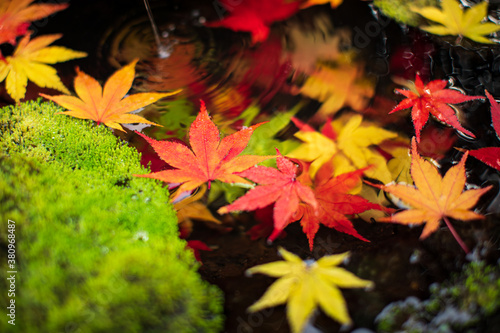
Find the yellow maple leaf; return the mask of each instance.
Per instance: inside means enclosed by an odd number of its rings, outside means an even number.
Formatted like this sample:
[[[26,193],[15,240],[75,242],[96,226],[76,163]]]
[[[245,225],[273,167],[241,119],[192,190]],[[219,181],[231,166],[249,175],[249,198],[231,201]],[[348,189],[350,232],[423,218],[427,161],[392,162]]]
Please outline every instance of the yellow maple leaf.
[[[415,186],[395,184],[381,187],[384,191],[395,196],[412,208],[386,218],[379,219],[379,221],[406,224],[426,224],[419,239],[424,239],[437,230],[442,219],[444,220],[454,234],[447,217],[465,221],[485,218],[483,216],[470,210],[484,193],[490,190],[492,186],[480,189],[474,189],[463,191],[466,182],[465,163],[468,153],[466,152],[458,164],[450,168],[442,178],[439,173],[438,168],[418,155],[415,137],[412,141],[412,156],[411,173]]]
[[[153,125],[162,126],[147,120],[141,116],[129,113],[151,104],[162,98],[173,95],[181,90],[179,90],[169,93],[138,93],[125,97],[132,85],[135,75],[135,66],[138,60],[137,59],[115,72],[102,87],[97,80],[81,71],[77,67],[77,75],[74,82],[74,88],[78,97],[67,95],[50,96],[43,94],[40,95],[55,102],[70,111],[60,113],[82,119],[91,119],[95,121],[99,124],[102,123],[109,127],[119,130],[124,131],[120,123],[143,123]]]
[[[174,203],[174,208],[177,212],[178,224],[185,223],[190,226],[192,223],[191,219],[199,220],[221,224],[221,222],[216,218],[212,214],[205,204],[200,201],[206,192],[207,187],[204,183],[200,188],[195,194],[178,202]]]
[[[337,266],[348,257],[349,253],[325,256],[316,261],[309,260],[303,261],[296,255],[280,248],[279,252],[284,260],[256,266],[247,270],[248,274],[260,273],[279,278],[267,290],[263,296],[248,309],[252,313],[265,308],[273,307],[287,302],[287,316],[292,332],[297,333],[301,332],[313,311],[319,306],[326,314],[342,324],[350,324],[351,320],[348,313],[346,303],[338,287],[343,288],[363,288],[372,287],[374,283],[359,278],[350,272]]]
[[[308,162],[312,162],[309,171],[311,178],[314,178],[315,174],[323,164],[333,159],[335,176],[344,173],[367,167],[368,166],[373,166],[365,171],[365,175],[371,178],[377,179],[385,183],[391,182],[392,178],[391,174],[387,167],[387,162],[384,157],[373,148],[373,145],[377,145],[385,140],[397,138],[397,134],[363,121],[363,116],[356,114],[347,117],[342,117],[330,123],[326,124],[321,133],[314,131],[307,130],[298,132],[294,135],[305,143],[288,154],[287,157],[296,158]],[[336,138],[329,136],[325,128],[329,126],[337,133]]]
[[[320,5],[329,3],[330,4],[332,8],[337,8],[341,3],[342,5],[343,0],[308,0],[302,4],[301,7],[302,9],[307,8],[311,6]]]
[[[423,30],[438,35],[457,35],[460,37],[466,37],[479,43],[492,43],[492,41],[484,36],[500,30],[500,26],[491,22],[485,23],[481,23],[487,15],[488,2],[482,2],[466,10],[462,9],[459,2],[455,0],[442,0],[441,4],[442,10],[432,6],[420,8],[411,7],[411,10],[432,21],[439,23],[439,25],[432,25],[420,28]]]
[[[29,35],[24,36],[19,43],[11,56],[7,56],[4,61],[0,61],[0,82],[6,80],[6,89],[10,96],[18,103],[25,96],[28,79],[43,88],[52,88],[69,94],[68,89],[63,85],[59,78],[55,69],[47,64],[53,64],[87,56],[85,52],[76,51],[60,46],[47,46],[61,37],[61,34],[52,34],[37,37],[30,40]]]

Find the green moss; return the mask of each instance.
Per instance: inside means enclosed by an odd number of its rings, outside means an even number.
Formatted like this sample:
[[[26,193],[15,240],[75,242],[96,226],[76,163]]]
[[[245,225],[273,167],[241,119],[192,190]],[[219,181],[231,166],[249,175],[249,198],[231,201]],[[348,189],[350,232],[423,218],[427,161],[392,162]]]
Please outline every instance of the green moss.
[[[412,6],[419,7],[431,6],[438,7],[439,0],[414,0],[410,1],[394,0],[374,0],[373,4],[380,9],[383,14],[401,23],[406,24],[412,26],[417,26],[424,21],[420,15],[414,12],[409,8]]]
[[[107,128],[85,121],[54,114],[59,110],[51,104],[30,102],[17,107],[2,109],[0,115],[0,204],[0,248],[7,253],[7,219],[16,221],[16,327],[0,320],[0,332],[217,332],[222,328],[222,295],[218,289],[201,280],[196,271],[198,266],[191,253],[185,250],[185,242],[179,239],[175,213],[169,202],[168,191],[156,181],[131,176],[148,172],[140,166],[138,152],[119,140]],[[2,259],[0,290],[7,290],[6,279],[7,263]],[[0,303],[2,308],[6,309],[8,298],[2,297]]]
[[[391,303],[377,316],[377,332],[440,332],[474,332],[478,330],[479,323],[486,322],[496,315],[500,306],[500,265],[487,265],[482,261],[465,264],[462,271],[441,284],[435,283],[429,287],[432,296],[427,300],[421,301],[412,296],[405,300]]]
[[[485,311],[486,315],[494,313],[500,306],[500,271],[499,267],[493,266],[487,266],[482,262],[474,262],[467,266],[466,272],[465,287],[467,291],[467,296],[466,300],[467,306],[477,304]]]

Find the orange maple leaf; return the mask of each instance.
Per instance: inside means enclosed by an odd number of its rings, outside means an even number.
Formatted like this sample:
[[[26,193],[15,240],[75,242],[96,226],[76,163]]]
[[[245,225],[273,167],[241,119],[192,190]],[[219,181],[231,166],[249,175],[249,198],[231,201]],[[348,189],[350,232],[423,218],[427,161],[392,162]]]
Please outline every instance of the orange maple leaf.
[[[32,22],[48,16],[56,12],[67,8],[69,4],[38,4],[30,5],[34,0],[9,0],[0,2],[0,44],[7,42],[15,46],[16,42],[16,37],[26,34],[28,28]]]
[[[470,210],[484,193],[491,189],[492,185],[485,188],[463,191],[466,182],[465,163],[469,152],[466,152],[458,164],[450,168],[442,178],[437,168],[418,154],[416,141],[413,137],[412,144],[412,156],[411,173],[415,186],[403,185],[398,184],[385,186],[378,186],[387,192],[399,198],[404,202],[409,204],[412,208],[378,220],[382,222],[391,222],[403,224],[426,224],[419,239],[424,239],[437,230],[442,218],[461,246],[468,252],[446,217],[466,221],[485,218],[484,216]]]
[[[103,88],[97,80],[81,71],[77,67],[77,75],[74,81],[74,88],[79,98],[68,95],[49,96],[44,94],[39,94],[43,97],[53,101],[70,111],[60,113],[82,119],[90,119],[115,129],[124,131],[120,123],[144,123],[159,126],[158,124],[151,122],[140,116],[128,113],[153,103],[160,99],[174,94],[179,91],[175,91],[170,93],[139,93],[124,97],[131,88],[135,74],[135,66],[138,60],[137,58],[134,61],[118,70],[108,79]]]
[[[191,125],[189,132],[189,141],[192,149],[182,143],[167,140],[158,141],[139,133],[153,148],[159,157],[175,169],[165,170],[148,174],[135,176],[157,179],[172,184],[181,184],[179,188],[172,199],[177,198],[181,193],[192,190],[206,182],[210,185],[211,181],[218,180],[228,183],[237,183],[250,184],[250,182],[235,174],[248,169],[261,162],[274,156],[239,155],[246,147],[254,130],[264,123],[260,123],[243,129],[220,140],[220,133],[218,129],[209,117],[204,102],[201,102],[200,112],[195,120]]]

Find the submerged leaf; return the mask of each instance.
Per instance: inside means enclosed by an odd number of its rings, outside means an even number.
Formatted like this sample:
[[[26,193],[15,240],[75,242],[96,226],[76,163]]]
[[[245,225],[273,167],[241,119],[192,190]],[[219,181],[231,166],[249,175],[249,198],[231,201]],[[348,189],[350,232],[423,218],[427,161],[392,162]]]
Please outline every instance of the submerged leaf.
[[[342,5],[343,0],[306,0],[301,6],[302,9],[307,8],[313,6],[327,4],[331,4],[329,5],[333,8],[337,8],[341,3]]]
[[[287,19],[299,10],[300,1],[292,0],[248,0],[242,1],[220,0],[213,4],[224,8],[218,8],[229,12],[230,13],[219,21],[210,22],[205,25],[209,27],[223,27],[228,28],[234,31],[239,31],[250,32],[252,36],[252,43],[263,42],[268,38],[270,31],[270,26],[273,22]]]
[[[316,119],[322,119],[335,114],[343,107],[348,106],[354,110],[362,110],[366,108],[370,99],[374,93],[374,87],[373,83],[365,78],[364,73],[364,66],[349,59],[347,55],[344,60],[335,66],[319,63],[313,73],[308,77],[303,86],[294,90],[303,95],[317,100],[323,103],[315,116]]]

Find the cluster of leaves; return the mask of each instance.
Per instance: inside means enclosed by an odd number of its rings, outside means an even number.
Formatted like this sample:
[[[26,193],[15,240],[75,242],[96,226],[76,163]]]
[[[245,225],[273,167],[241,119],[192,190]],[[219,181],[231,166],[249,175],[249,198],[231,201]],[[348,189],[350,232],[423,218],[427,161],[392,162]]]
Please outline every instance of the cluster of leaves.
[[[159,179],[179,188],[173,198],[178,199],[184,197],[203,184],[218,181],[251,189],[230,204],[219,208],[218,214],[243,211],[254,211],[273,205],[273,231],[269,237],[272,242],[291,222],[299,221],[312,249],[320,223],[368,242],[356,230],[349,218],[369,210],[378,210],[392,214],[392,209],[366,199],[361,194],[363,174],[380,181],[388,177],[381,185],[365,182],[403,201],[409,209],[377,221],[405,224],[426,224],[421,236],[422,240],[435,232],[443,219],[464,250],[469,251],[447,218],[467,221],[484,218],[479,214],[471,211],[481,196],[492,188],[474,189],[463,192],[466,180],[465,163],[468,153],[464,154],[460,162],[441,177],[438,168],[422,158],[418,152],[417,139],[413,137],[411,149],[411,163],[405,163],[401,152],[407,153],[405,142],[397,141],[397,134],[363,121],[362,116],[356,114],[338,118],[325,124],[320,132],[296,119],[295,123],[300,130],[296,136],[305,142],[284,157],[278,149],[276,156],[265,155],[261,156],[241,154],[248,143],[252,134],[262,123],[242,129],[221,139],[220,132],[210,118],[203,102],[200,112],[188,131],[190,146],[177,141],[156,140],[139,133],[168,165],[170,169],[137,176]],[[285,268],[288,264],[274,263],[265,268],[251,270],[282,278],[250,309],[254,311],[289,301],[288,316],[294,332],[300,332],[314,309],[318,305],[327,313],[342,323],[350,321],[337,290],[334,297],[323,298],[320,291],[330,290],[327,281],[322,281],[314,267],[322,267],[321,260],[313,264],[304,262],[285,251],[280,251],[294,268]],[[422,116],[424,110],[440,119],[444,119],[442,113],[448,112],[450,102],[457,103],[479,98],[465,96],[455,90],[445,89],[441,80],[427,84],[439,88],[427,89],[420,96],[416,94],[400,103],[404,106],[411,106],[416,110],[412,115]],[[387,150],[394,154],[389,160],[408,166],[412,185],[387,184],[397,178],[389,167]],[[367,286],[368,282],[348,284],[354,279],[342,282],[337,279],[329,281],[342,287]],[[276,167],[254,165],[270,158],[276,158]],[[214,217],[204,212],[202,219],[209,221]],[[293,304],[306,301],[305,306],[299,307]],[[464,130],[457,121],[451,124]],[[395,168],[397,175],[405,171]],[[391,150],[391,143],[399,148]],[[405,90],[400,90],[404,94],[410,94]],[[400,105],[393,110],[401,110]]]
[[[269,241],[275,240],[290,223],[299,222],[312,250],[315,236],[321,224],[369,243],[356,229],[352,220],[360,215],[366,220],[375,217],[377,221],[405,224],[425,224],[421,237],[425,238],[437,230],[443,219],[464,250],[469,252],[448,218],[467,221],[482,218],[481,214],[471,211],[481,196],[492,187],[464,191],[466,180],[465,163],[469,152],[465,151],[461,160],[441,177],[439,169],[420,155],[418,144],[424,140],[425,127],[431,117],[471,137],[476,136],[460,124],[456,104],[485,98],[481,96],[468,96],[453,88],[447,89],[447,80],[434,80],[424,84],[419,75],[403,89],[395,90],[406,97],[396,107],[383,111],[391,113],[410,108],[415,134],[409,150],[409,138],[371,122],[358,113],[336,113],[345,105],[356,111],[366,105],[355,106],[362,96],[370,98],[374,92],[373,86],[362,80],[362,66],[345,54],[335,61],[319,61],[305,70],[309,76],[295,92],[323,103],[319,118],[308,124],[292,116],[295,112],[290,111],[280,126],[272,116],[269,122],[257,122],[259,109],[252,106],[237,119],[221,119],[219,114],[213,114],[220,128],[210,117],[204,102],[200,103],[200,109],[187,134],[189,144],[182,142],[183,137],[169,140],[158,140],[137,132],[155,151],[163,166],[153,173],[134,176],[161,180],[177,191],[171,197],[188,234],[190,219],[200,219],[218,224],[218,220],[200,201],[205,193],[226,187],[236,189],[234,199],[216,210],[219,215],[244,211],[256,211],[272,207],[272,229],[267,236]],[[78,57],[72,50],[48,46],[57,36],[38,37],[30,41],[29,35],[24,35],[12,56],[7,56],[0,66],[0,78],[6,79],[8,91],[17,102],[23,97],[27,80],[63,91],[66,95],[55,96],[41,95],[68,109],[63,114],[79,118],[90,119],[121,131],[123,123],[158,124],[130,113],[175,93],[141,93],[125,97],[134,82],[136,59],[116,72],[103,85],[78,69],[73,88],[78,96],[69,96],[69,90],[54,80],[55,72],[48,72],[46,64]],[[341,295],[333,285],[341,287],[366,287],[372,285],[337,267],[347,255],[327,256],[311,264],[284,250],[279,250],[286,261],[254,267],[249,273],[262,273],[280,278],[257,303],[250,307],[252,311],[288,302],[288,316],[293,332],[300,332],[316,306],[341,323],[351,322]],[[319,1],[251,0],[235,5],[230,1],[221,0],[221,5],[230,13],[220,21],[208,23],[209,27],[223,27],[251,33],[253,45],[267,40],[272,22],[286,19],[309,5],[329,3],[336,8],[340,1]],[[463,14],[455,0],[443,0],[443,11],[434,8],[414,9],[422,15],[442,24],[445,28],[428,28],[429,32],[456,34],[484,43],[483,35],[496,31],[489,25],[477,23],[483,18],[486,7],[481,4]],[[469,153],[500,171],[499,147],[485,147]],[[500,135],[500,107],[489,93],[485,93],[490,102],[494,129]],[[292,139],[278,141],[276,134],[291,121],[298,130]],[[389,193],[392,201],[401,200],[408,209],[389,216],[394,211],[383,192]],[[14,41],[30,20],[13,28],[8,41]],[[191,243],[192,248],[210,250],[203,243]],[[10,1],[10,13],[19,12]],[[273,126],[269,131],[258,133],[267,126]],[[251,141],[255,131],[259,140]],[[176,127],[169,131],[181,133]],[[25,7],[32,1],[24,1]]]

